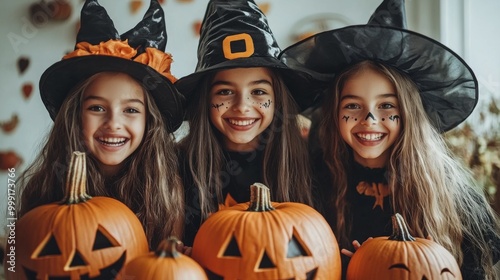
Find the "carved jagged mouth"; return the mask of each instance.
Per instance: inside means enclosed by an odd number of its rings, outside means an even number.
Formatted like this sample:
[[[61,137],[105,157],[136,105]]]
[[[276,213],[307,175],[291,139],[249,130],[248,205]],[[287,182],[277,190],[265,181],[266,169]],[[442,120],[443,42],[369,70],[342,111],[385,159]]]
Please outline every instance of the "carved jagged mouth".
[[[207,269],[205,269],[205,272],[209,280],[222,280],[225,278]],[[306,273],[306,280],[311,280],[315,279],[318,269],[319,268],[316,268]],[[294,276],[293,278],[285,279],[281,279],[283,280],[292,280],[296,279]],[[280,279],[276,279],[279,280],[281,280]]]
[[[88,274],[82,275],[80,277],[81,280],[91,279],[104,280],[114,279],[123,266],[125,262],[126,258],[126,250],[119,259],[114,263],[109,266],[104,268],[100,270],[100,275],[96,277],[90,278]],[[29,269],[25,267],[23,267],[27,280],[37,280],[37,272]],[[50,276],[49,274],[48,278],[43,278],[41,279],[54,280],[69,280],[72,278],[69,276]]]

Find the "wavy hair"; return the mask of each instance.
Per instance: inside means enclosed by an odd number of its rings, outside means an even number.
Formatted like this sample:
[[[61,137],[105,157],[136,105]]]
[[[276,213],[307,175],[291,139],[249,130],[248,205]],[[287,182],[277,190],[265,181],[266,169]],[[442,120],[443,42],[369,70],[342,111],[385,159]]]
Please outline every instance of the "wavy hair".
[[[97,161],[88,151],[83,140],[81,112],[82,97],[86,89],[100,74],[98,73],[76,86],[63,103],[54,121],[54,125],[49,134],[43,147],[33,163],[22,173],[21,206],[18,213],[20,217],[32,209],[40,205],[60,201],[63,197],[65,181],[72,151],[85,151],[87,155],[87,186],[88,194],[92,196],[107,196],[117,199],[126,205],[137,215],[143,226],[151,248],[156,248],[162,239],[171,235],[181,236],[184,213],[184,194],[179,174],[173,136],[166,131],[166,125],[158,108],[143,86],[143,89],[147,111],[145,135],[141,143],[134,153],[128,157],[122,170],[114,178],[105,178],[101,172]]]
[[[336,214],[332,225],[342,246],[347,247],[349,243],[348,236],[350,221],[349,205],[345,203],[348,184],[346,170],[350,170],[352,149],[345,143],[339,131],[339,115],[340,94],[345,83],[348,79],[366,69],[371,69],[385,76],[393,85],[397,92],[402,122],[402,133],[394,144],[390,158],[387,164],[388,184],[392,192],[392,206],[394,211],[403,215],[412,233],[416,236],[425,237],[430,236],[454,255],[460,265],[463,261],[462,241],[467,237],[467,241],[481,253],[481,262],[488,279],[494,279],[493,254],[484,233],[486,227],[493,226],[486,231],[499,233],[498,218],[489,205],[484,195],[475,182],[470,171],[454,156],[447,146],[443,137],[432,125],[425,111],[417,88],[409,78],[394,69],[375,62],[367,61],[355,65],[339,75],[329,90],[333,94],[327,94],[322,109],[326,113],[320,124],[319,134],[325,162],[332,174],[335,201],[330,201]]]
[[[306,144],[301,135],[297,120],[298,109],[285,84],[276,73],[271,70],[271,74],[275,99],[275,109],[273,119],[270,125],[259,137],[259,144],[257,149],[264,149],[263,167],[262,165],[264,183],[270,188],[273,201],[293,201],[312,205],[311,188],[311,177]],[[212,205],[213,197],[219,203],[223,203],[222,190],[224,186],[222,180],[224,167],[226,163],[223,152],[222,134],[211,124],[209,117],[209,91],[215,72],[206,75],[200,85],[201,90],[196,97],[192,99],[187,112],[197,112],[189,114],[190,131],[180,144],[186,155],[189,165],[189,172],[193,179],[193,183],[200,194],[199,199],[199,204],[202,220],[206,219],[208,215],[217,209],[217,205]]]

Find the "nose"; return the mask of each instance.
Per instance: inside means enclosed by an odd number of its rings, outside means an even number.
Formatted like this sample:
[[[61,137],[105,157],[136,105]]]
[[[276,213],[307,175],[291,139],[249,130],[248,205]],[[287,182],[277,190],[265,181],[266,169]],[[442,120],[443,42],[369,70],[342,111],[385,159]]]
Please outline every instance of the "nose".
[[[365,118],[361,120],[361,124],[367,126],[373,125],[377,123],[378,121],[376,117],[370,112],[369,111]]]
[[[251,98],[243,94],[238,94],[234,101],[236,103],[234,104],[233,105],[233,111],[238,111],[244,113],[249,111],[251,106]]]
[[[122,122],[121,118],[118,114],[111,112],[107,115],[107,117],[103,126],[107,130],[113,131],[120,130],[122,127]]]

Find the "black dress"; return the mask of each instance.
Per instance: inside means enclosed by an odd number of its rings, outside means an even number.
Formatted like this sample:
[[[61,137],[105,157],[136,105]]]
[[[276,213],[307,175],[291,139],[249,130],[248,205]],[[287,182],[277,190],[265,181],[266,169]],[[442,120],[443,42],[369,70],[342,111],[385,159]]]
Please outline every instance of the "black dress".
[[[348,242],[340,243],[340,249],[344,248],[354,252],[351,242],[355,239],[361,243],[370,237],[389,236],[392,232],[392,225],[391,218],[393,211],[390,199],[390,192],[387,185],[386,170],[382,168],[371,169],[354,163],[352,169],[348,173],[348,189],[346,195],[347,212],[346,217],[346,224],[348,231]],[[331,175],[321,156],[317,155],[314,159],[314,167],[315,205],[318,205],[318,211],[322,213],[334,231],[335,233],[336,215],[336,210],[335,206],[336,192],[332,186]],[[342,254],[342,266],[343,278],[345,278],[348,263],[350,259]]]
[[[224,169],[221,171],[222,193],[223,200],[218,202],[216,194],[212,194],[212,200],[215,205],[221,205],[230,206],[239,203],[248,202],[250,199],[250,186],[256,182],[263,182],[263,150],[257,150],[249,152],[224,151],[225,164]],[[185,200],[186,206],[184,236],[183,241],[186,246],[192,246],[197,232],[202,223],[198,189],[194,184],[189,168],[186,157],[180,157],[181,161],[181,176],[183,180],[185,191]]]

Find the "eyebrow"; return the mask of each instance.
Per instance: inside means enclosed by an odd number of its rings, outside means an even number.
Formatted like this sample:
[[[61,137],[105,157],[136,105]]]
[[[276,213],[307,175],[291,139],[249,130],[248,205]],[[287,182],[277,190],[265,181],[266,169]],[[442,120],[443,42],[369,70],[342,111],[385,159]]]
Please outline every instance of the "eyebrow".
[[[343,100],[348,98],[355,99],[362,99],[362,97],[358,95],[354,95],[348,94],[341,97],[340,101],[344,101]],[[383,94],[377,95],[377,98],[390,98],[392,97],[397,98],[397,95],[393,93],[387,93]]]
[[[266,84],[270,86],[272,86],[272,84],[269,80],[263,79],[259,80],[256,80],[249,83],[249,85],[253,85],[251,86],[262,84]],[[211,87],[214,87],[218,85],[227,85],[229,86],[235,84],[229,81],[219,80],[212,83]]]
[[[121,100],[121,103],[125,103],[123,104],[130,103],[138,103],[143,105],[144,107],[144,102],[139,99],[131,98],[133,99],[127,99]],[[85,97],[83,101],[92,100],[108,101],[105,98],[97,96],[90,95],[86,97]]]

